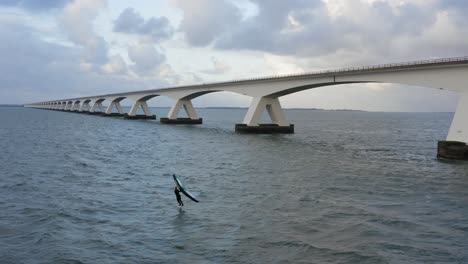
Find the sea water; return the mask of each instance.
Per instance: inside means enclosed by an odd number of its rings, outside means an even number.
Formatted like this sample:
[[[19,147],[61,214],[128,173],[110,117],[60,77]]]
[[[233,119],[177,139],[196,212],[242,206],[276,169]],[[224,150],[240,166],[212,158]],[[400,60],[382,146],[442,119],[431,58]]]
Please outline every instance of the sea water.
[[[137,121],[26,108],[0,108],[0,263],[468,263],[468,164],[464,162],[444,162],[436,159],[436,141],[445,139],[453,113],[383,113],[350,111],[286,110],[287,119],[295,124],[296,133],[291,135],[251,135],[234,133],[234,125],[241,122],[246,109],[199,109],[205,124],[196,126],[161,124],[157,121]],[[171,174],[176,174],[184,179],[189,189],[201,202],[195,203],[184,197],[185,208],[179,209],[173,192],[174,184]],[[168,109],[152,109],[159,117],[167,115]]]

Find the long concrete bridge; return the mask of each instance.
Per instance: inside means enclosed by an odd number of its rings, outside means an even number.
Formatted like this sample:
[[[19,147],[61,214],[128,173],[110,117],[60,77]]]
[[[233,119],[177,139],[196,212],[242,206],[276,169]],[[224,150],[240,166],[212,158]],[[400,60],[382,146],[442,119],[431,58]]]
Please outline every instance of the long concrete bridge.
[[[167,117],[160,119],[161,123],[172,124],[201,124],[202,122],[192,104],[191,99],[213,92],[228,91],[253,97],[251,104],[242,123],[235,126],[236,132],[267,133],[294,133],[294,126],[288,122],[278,99],[280,97],[304,90],[327,86],[357,83],[393,83],[447,90],[458,92],[461,96],[446,140],[468,143],[468,57],[449,58],[429,60],[351,68],[269,77],[183,86],[150,90],[137,91],[54,100],[24,105],[28,107],[68,111],[72,111],[109,116],[123,116],[130,119],[155,119],[148,106],[147,101],[158,96],[166,96],[174,99],[175,103],[170,110]],[[123,112],[120,102],[127,98],[135,102],[127,114]],[[266,109],[271,119],[271,124],[260,124],[261,115]],[[178,115],[182,108],[186,111],[188,118],[179,118]],[[145,115],[137,115],[137,111],[141,107]]]

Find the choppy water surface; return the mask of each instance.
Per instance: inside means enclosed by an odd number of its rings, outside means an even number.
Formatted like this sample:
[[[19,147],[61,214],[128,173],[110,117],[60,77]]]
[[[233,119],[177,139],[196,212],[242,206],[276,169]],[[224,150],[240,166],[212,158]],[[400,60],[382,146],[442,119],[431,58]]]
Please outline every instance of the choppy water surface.
[[[242,135],[234,133],[234,124],[242,120],[245,110],[205,109],[199,111],[205,122],[203,126],[178,126],[162,125],[155,121],[137,121],[23,108],[0,108],[0,263],[468,263],[468,164],[461,162],[442,162],[435,159],[437,140],[445,138],[452,116],[445,113],[381,113],[291,110],[286,114],[296,126],[296,135]],[[186,206],[182,211],[177,208],[173,188],[172,172],[184,177],[190,189],[202,201],[197,204],[184,198]],[[168,109],[154,109],[158,116],[165,115]]]

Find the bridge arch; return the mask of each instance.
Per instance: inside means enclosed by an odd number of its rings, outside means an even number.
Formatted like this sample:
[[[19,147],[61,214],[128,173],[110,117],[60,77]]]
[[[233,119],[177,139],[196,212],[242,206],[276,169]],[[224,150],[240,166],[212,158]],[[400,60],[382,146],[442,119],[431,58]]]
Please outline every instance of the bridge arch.
[[[97,98],[93,98],[91,99],[92,105],[89,111],[90,114],[96,114],[104,113],[105,109],[104,108],[103,102],[105,101],[105,98],[99,97]],[[95,111],[98,109],[99,109],[99,112]]]
[[[120,102],[127,98],[129,96],[124,96],[120,95],[122,96],[113,96],[105,97],[105,100],[109,102],[109,104],[105,112],[106,115],[113,115],[113,109],[116,108],[118,112],[119,115],[123,115],[124,113],[122,108]]]
[[[221,92],[226,92],[223,90],[204,90],[206,91],[201,91],[195,92],[181,98],[183,100],[191,100],[204,95],[212,93]]]

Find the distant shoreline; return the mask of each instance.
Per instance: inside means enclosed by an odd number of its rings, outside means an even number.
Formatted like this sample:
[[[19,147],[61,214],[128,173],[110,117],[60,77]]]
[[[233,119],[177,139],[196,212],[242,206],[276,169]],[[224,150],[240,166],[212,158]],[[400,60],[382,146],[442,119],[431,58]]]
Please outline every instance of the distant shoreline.
[[[25,105],[15,104],[0,104],[0,107],[22,107]]]
[[[369,111],[362,110],[344,109],[329,109],[311,108],[282,108],[285,110],[309,110],[328,111],[350,111],[363,112],[367,112]],[[247,107],[197,107],[200,109],[245,109],[245,110],[249,108]]]
[[[367,112],[369,111],[362,110],[344,109],[329,109],[311,108],[282,108],[285,110],[307,110],[326,111],[344,111],[363,112]],[[247,110],[249,108],[247,107],[198,107],[201,109],[243,109]]]
[[[332,109],[310,108],[282,108],[285,110],[291,110],[324,111],[331,111],[352,112],[373,112],[394,113],[455,113],[453,112],[449,111],[445,111],[439,112],[439,111],[417,112],[408,112],[402,111],[404,112],[390,111],[369,111],[365,110],[343,109]],[[247,107],[218,107],[214,106],[216,107],[197,107],[197,109],[220,109],[227,110],[231,109],[236,110],[246,110],[249,108]],[[24,107],[24,105],[20,104],[0,104],[0,107]],[[164,107],[150,106],[150,108],[156,108],[167,109],[172,107],[168,107],[170,106]],[[130,108],[132,106],[121,106],[126,108]]]

